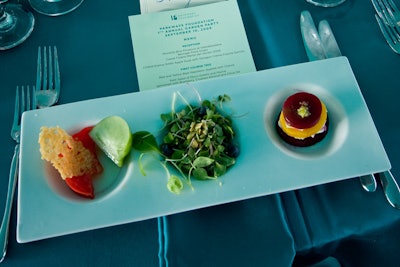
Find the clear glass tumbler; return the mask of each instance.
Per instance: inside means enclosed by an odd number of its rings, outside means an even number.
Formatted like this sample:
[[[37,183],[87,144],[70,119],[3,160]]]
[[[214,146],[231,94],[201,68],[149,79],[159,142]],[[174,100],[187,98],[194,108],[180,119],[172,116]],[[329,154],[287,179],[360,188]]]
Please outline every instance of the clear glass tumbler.
[[[17,4],[4,4],[9,0],[0,0],[0,50],[4,50],[12,48],[22,43],[29,37],[33,30],[35,21],[32,13],[24,9],[21,5]]]
[[[32,8],[39,13],[50,16],[57,16],[66,14],[74,10],[80,6],[83,1],[84,0],[29,0],[29,2]]]
[[[345,2],[347,0],[305,0],[308,2],[317,6],[326,7],[334,7],[339,5]]]

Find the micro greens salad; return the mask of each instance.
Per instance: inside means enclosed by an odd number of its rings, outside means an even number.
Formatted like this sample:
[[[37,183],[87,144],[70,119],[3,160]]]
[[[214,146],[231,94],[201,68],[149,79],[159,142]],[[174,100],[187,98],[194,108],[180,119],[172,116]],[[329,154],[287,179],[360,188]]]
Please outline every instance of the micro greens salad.
[[[204,100],[198,105],[189,104],[179,93],[176,93],[173,99],[172,111],[161,115],[164,126],[162,130],[162,143],[158,147],[155,137],[151,134],[147,132],[138,132],[133,135],[133,147],[141,152],[156,151],[163,157],[163,166],[167,173],[168,177],[167,188],[174,193],[180,193],[183,187],[183,184],[179,177],[170,174],[165,164],[170,164],[176,168],[190,186],[192,177],[199,180],[215,179],[226,173],[227,169],[231,166],[235,164],[235,160],[239,153],[239,147],[234,141],[235,133],[232,124],[231,116],[226,113],[223,108],[224,104],[230,100],[229,95],[221,95],[212,101]],[[175,111],[175,103],[177,94],[180,96],[185,103],[185,107],[179,111]],[[143,153],[139,161],[140,169],[144,175],[144,170],[140,163]]]

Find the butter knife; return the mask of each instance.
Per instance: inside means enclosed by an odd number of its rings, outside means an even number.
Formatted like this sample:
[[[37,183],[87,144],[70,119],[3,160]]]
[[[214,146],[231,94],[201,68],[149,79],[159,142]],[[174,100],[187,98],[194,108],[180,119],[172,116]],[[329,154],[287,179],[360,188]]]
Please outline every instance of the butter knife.
[[[375,192],[377,188],[377,183],[375,178],[373,174],[368,174],[359,177],[359,180],[363,189],[368,192]]]
[[[304,45],[309,61],[313,61],[318,60],[325,59],[327,58],[325,50],[319,34],[312,17],[309,11],[306,10],[301,12],[300,19],[300,27]]]
[[[394,177],[390,171],[390,170],[387,171],[379,173],[379,176],[383,190],[387,200],[394,208],[399,209],[400,209],[400,189]]]
[[[319,23],[318,31],[319,33],[320,39],[324,48],[326,55],[327,58],[337,57],[342,56],[341,52],[335,38],[332,30],[327,20],[321,20]]]

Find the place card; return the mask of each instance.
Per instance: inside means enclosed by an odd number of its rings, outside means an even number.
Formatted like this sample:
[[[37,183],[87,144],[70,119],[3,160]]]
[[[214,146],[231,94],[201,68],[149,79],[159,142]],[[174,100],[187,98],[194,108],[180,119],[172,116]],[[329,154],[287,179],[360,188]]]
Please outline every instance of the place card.
[[[213,3],[221,1],[225,1],[223,0],[140,0],[140,5],[141,13],[160,12],[158,11],[172,10],[192,7],[205,4]]]
[[[140,91],[200,80],[252,72],[256,71],[238,5],[236,0],[230,0],[189,8],[129,16],[130,27],[139,86]]]

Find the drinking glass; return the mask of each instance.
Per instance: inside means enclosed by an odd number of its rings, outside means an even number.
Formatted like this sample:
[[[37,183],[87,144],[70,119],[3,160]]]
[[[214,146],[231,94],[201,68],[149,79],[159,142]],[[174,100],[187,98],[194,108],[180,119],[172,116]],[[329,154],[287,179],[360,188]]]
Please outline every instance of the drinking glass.
[[[42,14],[50,16],[56,16],[66,14],[74,10],[79,7],[83,0],[29,0],[29,2],[32,8],[36,11]]]
[[[20,44],[26,40],[30,35],[33,30],[34,24],[34,18],[32,13],[24,9],[21,5],[15,4],[4,4],[9,0],[0,0],[0,50],[4,50],[12,48]]]
[[[345,2],[347,0],[305,0],[308,2],[317,6],[326,7],[334,7],[341,4]]]

